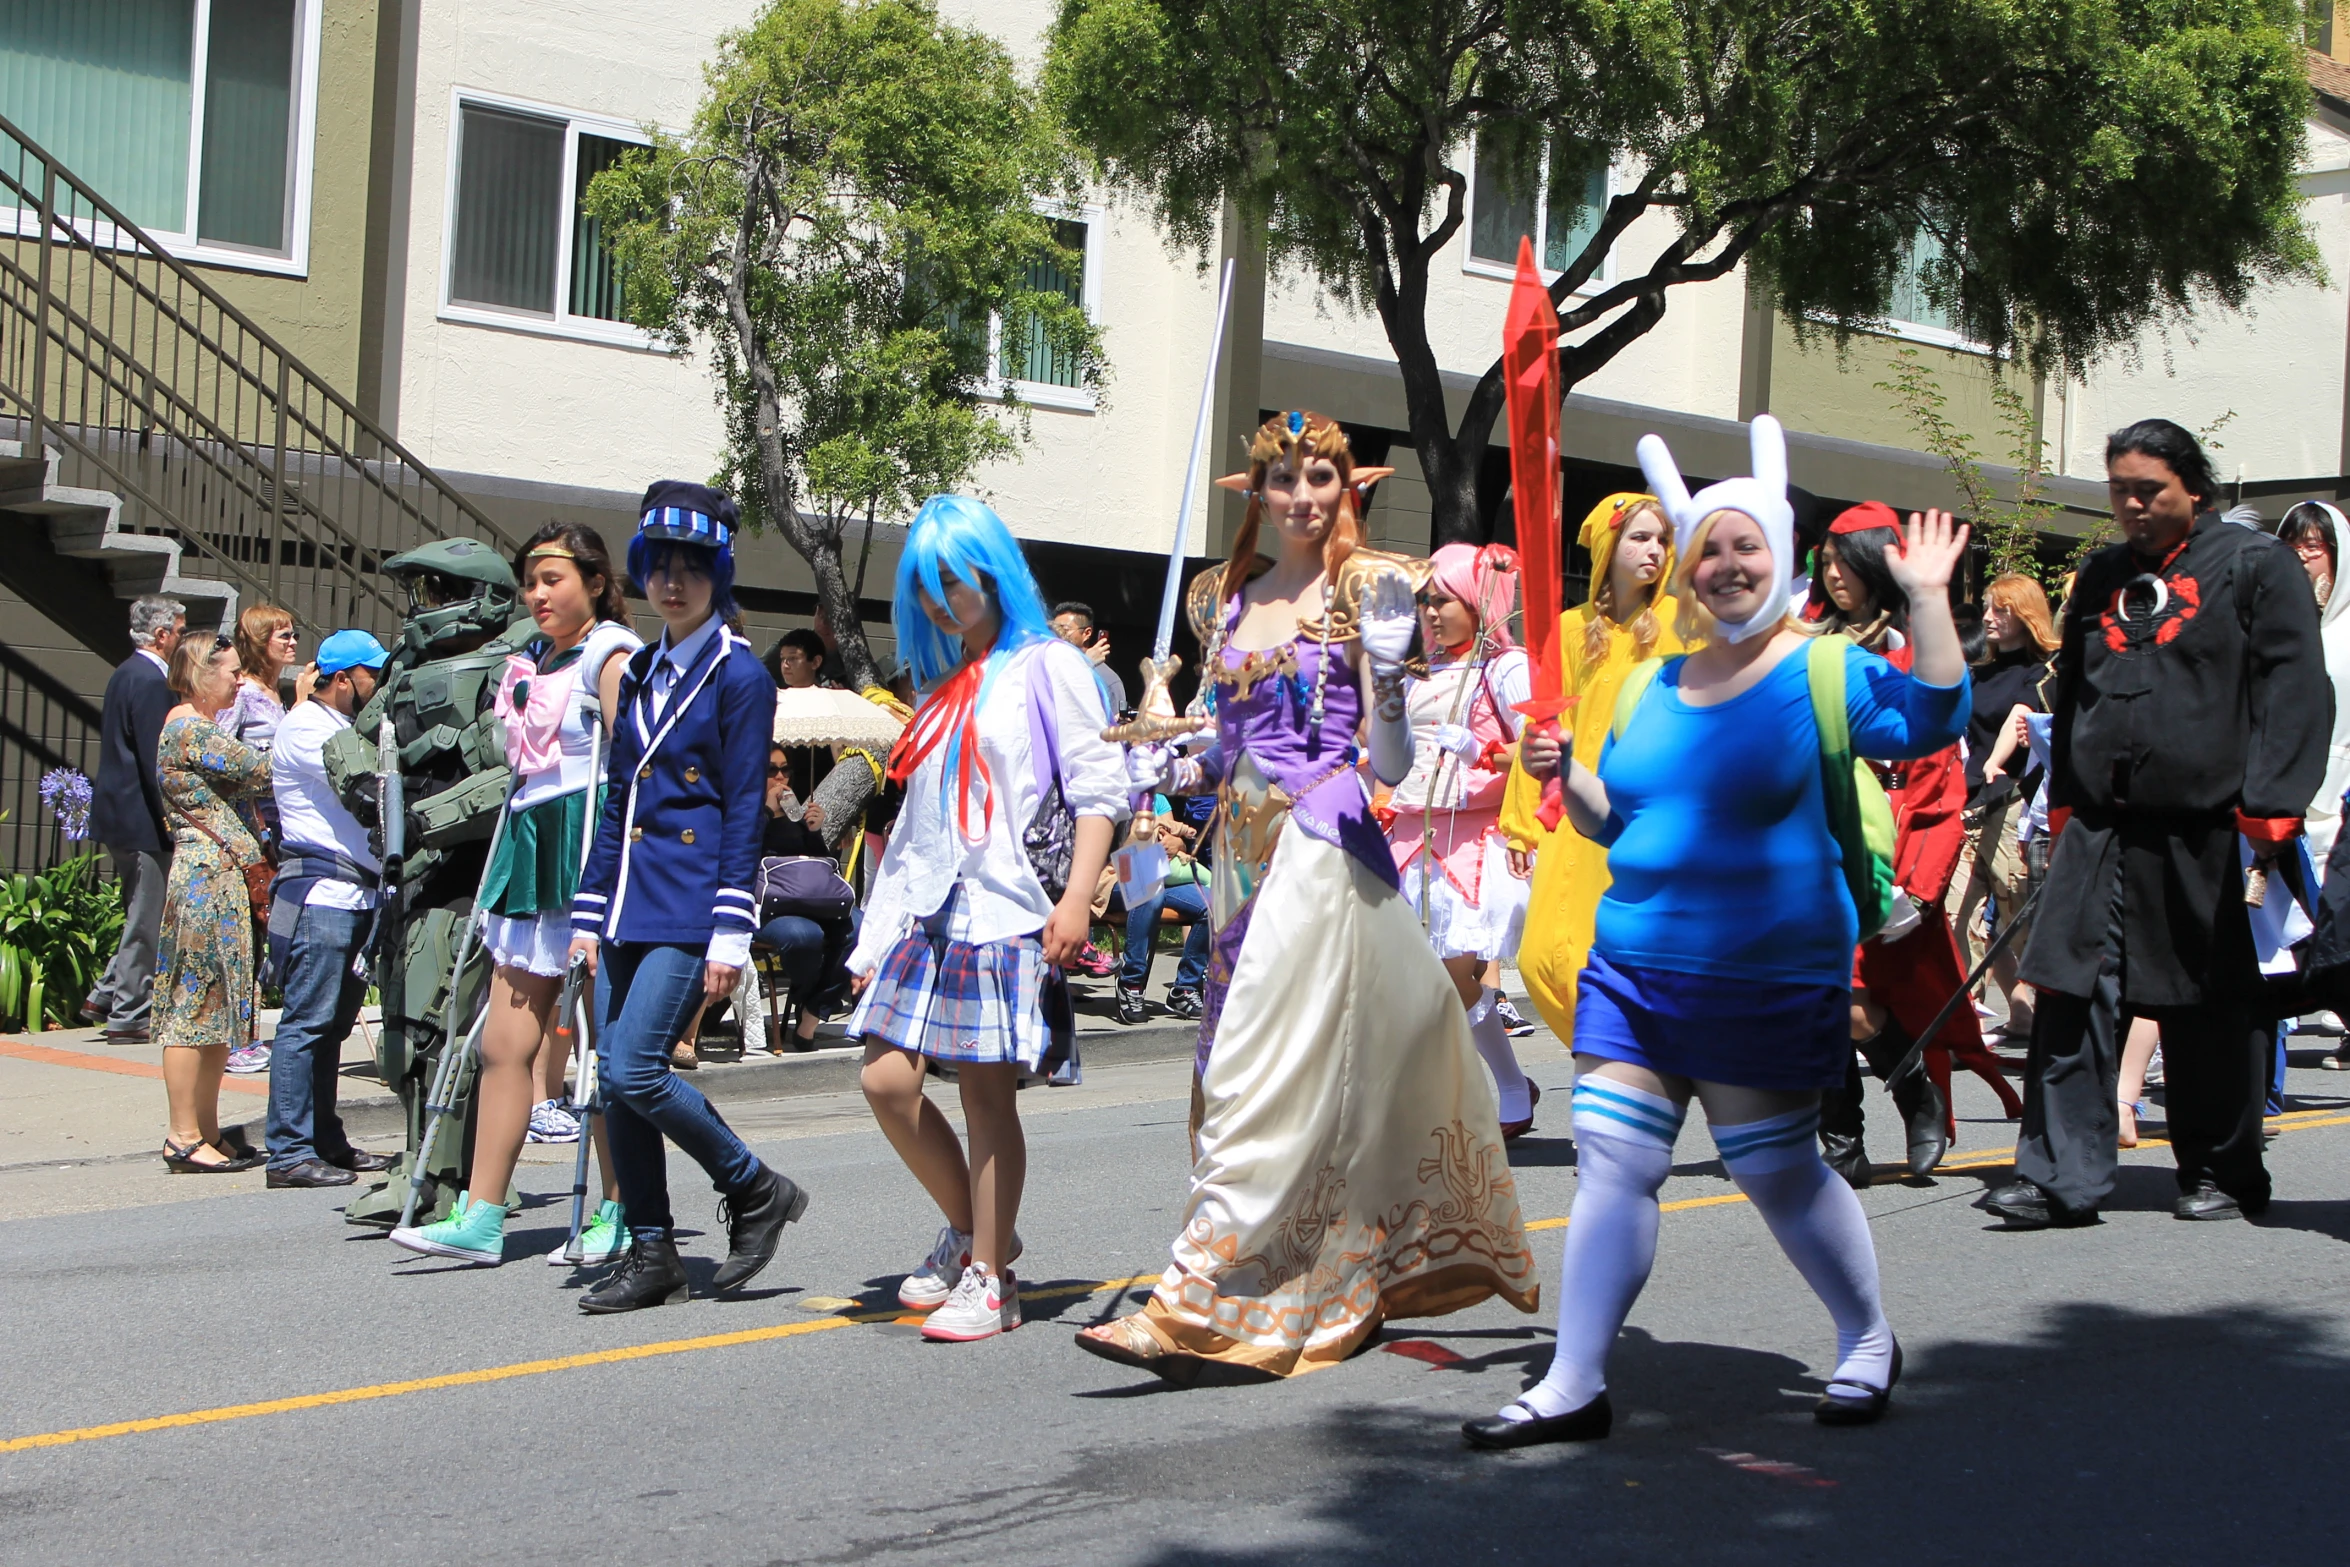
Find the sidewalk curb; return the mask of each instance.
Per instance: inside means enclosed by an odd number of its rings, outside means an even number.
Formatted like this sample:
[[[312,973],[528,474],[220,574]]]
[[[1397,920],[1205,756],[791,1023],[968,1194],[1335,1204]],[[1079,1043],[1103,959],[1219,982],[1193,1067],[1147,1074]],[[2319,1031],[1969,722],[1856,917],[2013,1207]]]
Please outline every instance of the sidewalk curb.
[[[840,1044],[806,1053],[772,1057],[762,1053],[734,1062],[708,1062],[683,1077],[714,1103],[732,1103],[858,1091],[863,1052]],[[1123,1066],[1191,1059],[1197,1047],[1198,1023],[1168,1019],[1135,1026],[1080,1031],[1077,1038],[1080,1061],[1085,1066]],[[405,1123],[398,1099],[369,1079],[348,1079],[337,1104],[347,1130],[354,1136],[374,1138],[400,1135]],[[250,1133],[258,1138],[261,1116],[247,1123]]]

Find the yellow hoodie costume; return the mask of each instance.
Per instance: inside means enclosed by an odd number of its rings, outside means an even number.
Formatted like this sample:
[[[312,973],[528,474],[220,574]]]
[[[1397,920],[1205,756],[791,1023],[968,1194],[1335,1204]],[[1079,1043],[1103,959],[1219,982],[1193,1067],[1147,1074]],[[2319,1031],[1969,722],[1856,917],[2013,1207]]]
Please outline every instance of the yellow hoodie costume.
[[[1498,825],[1512,846],[1537,856],[1517,965],[1531,999],[1562,1042],[1572,1049],[1577,980],[1593,940],[1597,905],[1610,881],[1605,848],[1577,834],[1563,819],[1555,832],[1545,832],[1536,816],[1542,790],[1520,765],[1513,764]],[[1578,699],[1567,715],[1575,760],[1596,769],[1622,680],[1641,659],[1685,651],[1677,630],[1677,602],[1664,590],[1675,567],[1668,524],[1663,563],[1650,599],[1659,630],[1653,645],[1640,649],[1631,626],[1608,621],[1603,654],[1595,660],[1586,651],[1588,629],[1601,612],[1589,601],[1560,615],[1560,649],[1564,695]],[[1653,496],[1621,492],[1604,499],[1585,517],[1578,539],[1591,555],[1591,583],[1605,583],[1623,520],[1642,503],[1656,505]]]

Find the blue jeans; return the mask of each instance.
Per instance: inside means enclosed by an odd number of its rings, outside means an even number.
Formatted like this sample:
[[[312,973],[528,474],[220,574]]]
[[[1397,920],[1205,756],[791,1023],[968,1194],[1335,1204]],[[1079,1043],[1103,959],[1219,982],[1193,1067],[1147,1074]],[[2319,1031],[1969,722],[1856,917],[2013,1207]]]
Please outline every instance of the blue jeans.
[[[336,1160],[352,1150],[336,1108],[341,1048],[352,1030],[365,993],[366,981],[353,972],[353,961],[367,934],[372,913],[313,905],[301,909],[290,945],[284,988],[284,1008],[272,1044],[266,1129],[270,1168],[283,1170],[308,1159]]]
[[[848,979],[846,962],[861,929],[861,910],[852,910],[839,937],[830,972],[823,972],[827,933],[824,923],[799,915],[779,915],[760,928],[754,939],[757,944],[774,948],[793,997],[804,1010],[817,1010],[844,989]]]
[[[1175,987],[1197,988],[1203,983],[1208,960],[1206,887],[1196,884],[1166,884],[1157,896],[1128,909],[1125,948],[1118,982],[1127,989],[1142,989],[1147,982],[1163,908],[1176,908],[1191,924],[1174,979]]]
[[[666,1233],[671,1227],[664,1135],[697,1162],[721,1192],[739,1192],[760,1174],[760,1162],[699,1091],[677,1077],[667,1057],[701,1002],[706,958],[703,947],[602,942],[598,980],[598,1063],[612,1167],[632,1231]]]

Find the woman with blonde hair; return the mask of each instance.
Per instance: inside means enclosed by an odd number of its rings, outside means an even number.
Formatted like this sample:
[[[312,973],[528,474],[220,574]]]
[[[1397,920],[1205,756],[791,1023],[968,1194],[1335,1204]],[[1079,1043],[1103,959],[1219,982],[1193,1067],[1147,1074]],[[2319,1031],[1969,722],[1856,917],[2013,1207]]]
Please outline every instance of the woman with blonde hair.
[[[1647,659],[1683,652],[1678,602],[1659,588],[1670,580],[1675,561],[1668,524],[1654,495],[1626,492],[1608,495],[1586,514],[1578,539],[1590,557],[1591,597],[1561,615],[1559,646],[1565,660],[1563,693],[1572,700],[1573,755],[1585,769],[1597,767],[1618,692],[1628,672]],[[1564,820],[1545,828],[1538,816],[1542,788],[1517,763],[1512,770],[1499,824],[1511,847],[1513,870],[1531,876],[1530,905],[1517,965],[1529,997],[1565,1047],[1572,1050],[1577,979],[1590,949],[1599,902],[1609,884],[1606,847],[1574,832]]]
[[[1219,796],[1210,896],[1211,949],[1198,1061],[1199,1121],[1188,1201],[1167,1268],[1143,1309],[1079,1333],[1080,1348],[1182,1384],[1212,1360],[1288,1377],[1344,1361],[1388,1318],[1451,1314],[1496,1295],[1526,1312],[1538,1294],[1496,1111],[1459,996],[1402,894],[1394,854],[1374,820],[1361,763],[1383,782],[1400,782],[1414,760],[1404,672],[1416,629],[1413,568],[1360,547],[1362,490],[1391,470],[1356,466],[1345,431],[1327,417],[1295,410],[1266,421],[1252,439],[1248,472],[1218,482],[1249,499],[1229,563],[1196,577],[1188,597],[1217,725],[1212,746],[1178,763],[1164,746],[1136,746],[1127,760],[1133,788]]]
[[[220,1084],[232,1049],[251,1042],[257,998],[255,967],[257,917],[248,892],[247,868],[261,863],[260,843],[241,807],[270,790],[272,780],[268,755],[226,733],[213,716],[232,701],[238,668],[236,652],[226,639],[184,636],[172,656],[167,678],[181,702],[167,713],[158,744],[158,777],[173,842],[159,944],[153,1033],[162,1051],[170,1124],[162,1156],[174,1173],[214,1173],[251,1168],[264,1156],[224,1140],[218,1117]]]

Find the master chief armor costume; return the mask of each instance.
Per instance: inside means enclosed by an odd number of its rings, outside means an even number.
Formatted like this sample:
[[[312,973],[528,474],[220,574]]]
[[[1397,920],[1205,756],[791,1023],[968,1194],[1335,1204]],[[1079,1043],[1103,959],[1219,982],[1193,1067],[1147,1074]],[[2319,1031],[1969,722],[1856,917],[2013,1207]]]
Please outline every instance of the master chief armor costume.
[[[386,881],[369,959],[383,1009],[376,1050],[379,1073],[400,1099],[406,1123],[405,1152],[382,1181],[352,1198],[343,1210],[349,1224],[387,1228],[398,1224],[423,1136],[429,1093],[454,1016],[461,1031],[483,1004],[490,972],[488,955],[476,944],[462,977],[452,973],[509,786],[503,729],[491,706],[502,665],[537,633],[533,620],[519,609],[516,578],[494,548],[469,538],[435,542],[389,559],[383,569],[406,589],[409,613],[372,698],[325,748],[328,781],[384,850],[378,744],[382,719],[392,719],[405,807],[401,854],[386,857]],[[415,1223],[447,1217],[462,1187],[474,1137],[470,1079],[456,1086],[460,1135],[438,1135]],[[451,984],[458,986],[457,1006],[449,1007]]]

